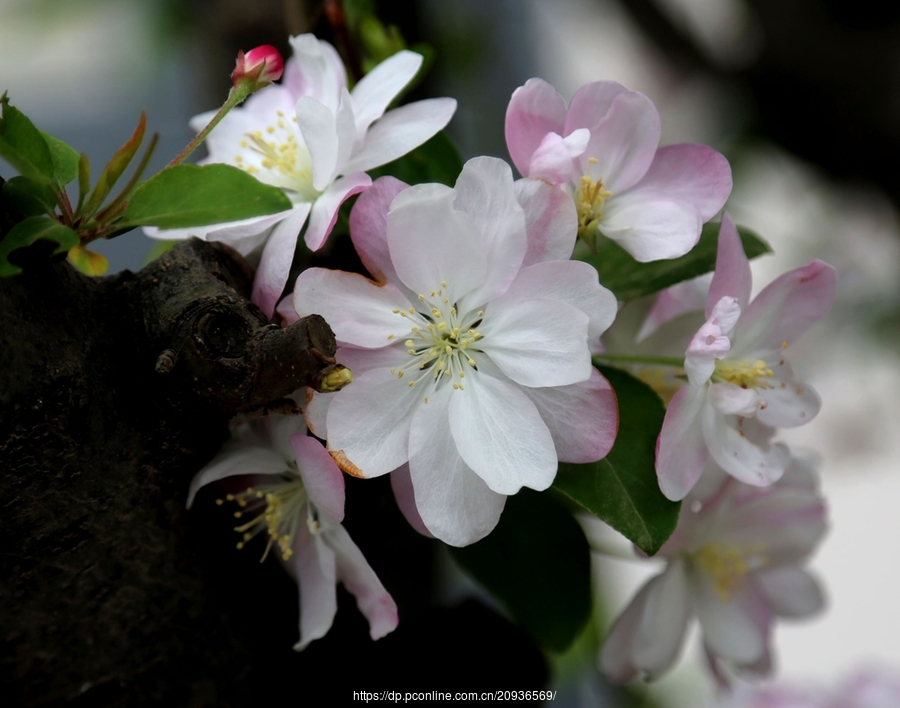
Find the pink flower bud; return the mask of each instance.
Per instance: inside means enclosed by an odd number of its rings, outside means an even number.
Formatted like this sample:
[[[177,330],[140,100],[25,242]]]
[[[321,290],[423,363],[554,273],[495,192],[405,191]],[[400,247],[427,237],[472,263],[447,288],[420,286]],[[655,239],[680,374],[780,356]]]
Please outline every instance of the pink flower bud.
[[[255,88],[260,88],[279,79],[282,75],[284,67],[282,57],[276,48],[270,45],[263,45],[253,49],[246,53],[239,51],[235,69],[231,76],[234,86],[246,81],[252,82]]]

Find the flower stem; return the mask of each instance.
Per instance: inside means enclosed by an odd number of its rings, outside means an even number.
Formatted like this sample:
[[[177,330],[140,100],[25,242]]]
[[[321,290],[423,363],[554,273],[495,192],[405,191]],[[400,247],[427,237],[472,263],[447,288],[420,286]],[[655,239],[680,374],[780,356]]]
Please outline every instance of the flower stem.
[[[666,357],[647,355],[629,355],[607,354],[598,354],[593,357],[596,360],[612,362],[634,363],[641,364],[653,364],[680,368],[684,368],[684,360],[676,357]]]
[[[179,164],[192,153],[195,148],[202,142],[229,111],[244,100],[252,91],[247,85],[243,83],[233,87],[230,91],[226,101],[210,122],[166,167],[171,167]]]

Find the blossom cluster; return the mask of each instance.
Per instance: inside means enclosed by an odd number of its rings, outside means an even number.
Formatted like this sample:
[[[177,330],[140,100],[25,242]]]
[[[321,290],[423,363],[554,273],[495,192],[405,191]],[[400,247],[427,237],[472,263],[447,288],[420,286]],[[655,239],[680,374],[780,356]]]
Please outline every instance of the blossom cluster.
[[[243,490],[226,498],[240,506],[242,545],[260,531],[300,584],[300,649],[329,630],[334,612],[337,581],[351,590],[377,639],[397,627],[397,607],[342,525],[345,473],[364,480],[389,474],[397,505],[415,529],[454,547],[476,543],[497,527],[508,497],[525,487],[542,492],[554,483],[560,463],[583,465],[605,459],[616,442],[620,419],[616,393],[592,361],[621,304],[588,262],[572,258],[578,248],[611,239],[640,263],[679,258],[697,246],[705,223],[722,210],[732,187],[729,162],[711,147],[689,144],[660,147],[660,116],[649,98],[611,81],[596,81],[580,88],[568,104],[548,83],[534,78],[512,93],[505,124],[508,149],[520,179],[503,159],[476,156],[465,163],[454,185],[408,184],[388,175],[373,181],[366,171],[396,159],[430,139],[448,123],[456,106],[452,99],[430,99],[387,110],[421,66],[421,56],[404,50],[380,64],[348,91],[346,72],[333,46],[307,35],[294,38],[282,83],[264,87],[211,131],[207,161],[229,163],[284,191],[294,206],[272,216],[175,231],[148,230],[154,237],[218,239],[259,258],[252,298],[265,314],[287,325],[311,313],[325,317],[338,340],[337,360],[352,371],[352,382],[337,392],[299,391],[303,414],[237,426],[233,440],[193,479],[189,504],[200,487],[231,477],[245,477]],[[803,567],[827,528],[813,467],[774,439],[779,428],[807,423],[821,404],[815,391],[797,378],[786,359],[791,344],[825,314],[834,296],[836,272],[818,260],[783,275],[751,301],[750,267],[737,230],[727,214],[722,217],[715,269],[705,302],[705,323],[689,341],[658,438],[654,473],[663,496],[683,503],[677,528],[658,554],[667,567],[644,586],[615,624],[601,653],[601,667],[614,680],[658,676],[676,661],[689,619],[698,617],[711,669],[767,673],[771,665],[769,638],[774,617],[807,617],[822,608],[823,592]],[[342,203],[358,194],[349,214],[349,237],[366,273],[307,267],[285,293],[299,237],[312,252],[323,246],[336,224]],[[248,52],[242,71],[261,73],[269,65]],[[210,118],[205,113],[191,123],[198,131]]]

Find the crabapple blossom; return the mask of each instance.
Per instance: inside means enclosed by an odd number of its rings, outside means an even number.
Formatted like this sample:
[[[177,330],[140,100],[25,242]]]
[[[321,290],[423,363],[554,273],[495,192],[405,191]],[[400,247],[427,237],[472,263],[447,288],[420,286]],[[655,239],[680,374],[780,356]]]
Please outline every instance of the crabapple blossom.
[[[191,506],[198,490],[207,484],[233,476],[247,476],[251,483],[243,492],[226,496],[241,508],[234,515],[242,521],[235,530],[242,534],[238,549],[257,534],[265,532],[268,538],[265,554],[274,546],[285,566],[298,583],[300,594],[300,638],[294,648],[299,651],[329,631],[337,608],[336,583],[341,582],[356,598],[358,607],[368,620],[372,639],[379,639],[395,629],[398,622],[396,605],[340,522],[344,515],[344,476],[319,441],[307,435],[302,417],[282,416],[243,424],[236,431],[235,438],[224,445],[216,457],[198,473],[191,482],[187,506]]]
[[[801,618],[817,613],[824,604],[819,584],[802,567],[826,531],[825,505],[819,493],[812,462],[795,457],[788,472],[776,484],[763,488],[748,486],[728,477],[718,493],[703,501],[689,497],[684,502],[676,530],[658,554],[668,562],[664,571],[650,579],[618,618],[601,651],[601,668],[614,681],[626,681],[641,672],[652,679],[665,672],[675,661],[682,645],[689,620],[698,617],[708,658],[714,671],[723,660],[746,672],[767,675],[771,667],[769,636],[775,617]]]
[[[799,426],[813,419],[821,406],[817,392],[797,379],[785,357],[790,345],[826,313],[834,297],[838,275],[833,267],[818,260],[785,273],[770,284],[748,305],[752,282],[749,264],[733,222],[726,213],[720,229],[716,269],[707,298],[706,321],[688,345],[684,365],[689,382],[678,391],[669,404],[657,445],[656,468],[660,488],[670,500],[682,499],[696,483],[709,457],[735,478],[752,485],[766,485],[778,480],[790,460],[785,446],[769,442],[773,428]]]
[[[723,206],[732,188],[731,170],[725,157],[709,147],[692,144],[680,144],[659,148],[660,117],[649,98],[609,80],[584,84],[573,96],[570,106],[547,82],[535,77],[514,92],[507,109],[505,128],[507,145],[514,164],[523,177],[542,180],[561,187],[574,200],[578,213],[579,234],[587,236],[597,231],[617,242],[640,262],[684,256],[698,241],[703,223],[712,218]]]
[[[259,88],[280,79],[283,73],[284,65],[281,55],[276,48],[270,45],[262,45],[247,52],[239,51],[235,69],[232,73],[231,77],[234,87],[243,82],[248,82],[253,86]]]
[[[403,50],[379,64],[349,92],[344,68],[333,46],[308,34],[292,38],[293,55],[286,65],[283,83],[271,85],[250,97],[243,107],[232,109],[207,137],[209,156],[201,163],[226,163],[243,169],[261,181],[284,190],[294,206],[276,214],[201,227],[168,230],[146,229],[147,235],[171,240],[196,236],[206,240],[225,241],[245,255],[265,243],[253,286],[252,300],[270,317],[286,283],[299,233],[306,223],[305,243],[312,251],[321,248],[333,227],[342,202],[372,184],[365,171],[393,161],[431,138],[449,122],[457,103],[448,97],[415,102],[385,113],[387,107],[416,74],[422,62],[422,55]],[[199,131],[211,120],[213,112],[193,117],[191,127]]]
[[[354,372],[354,383],[336,394],[316,395],[309,407],[311,425],[316,435],[327,436],[329,449],[347,473],[369,478],[395,471],[393,482],[401,507],[413,523],[451,545],[465,545],[486,536],[497,524],[507,496],[526,486],[540,491],[551,486],[559,461],[586,462],[603,458],[611,448],[617,428],[616,400],[608,383],[592,366],[588,344],[607,328],[616,314],[616,298],[598,283],[597,271],[583,262],[549,259],[548,254],[571,254],[575,215],[569,205],[554,198],[552,186],[514,184],[510,168],[502,161],[484,156],[468,161],[453,188],[431,183],[409,187],[392,178],[381,178],[358,200],[351,215],[351,236],[362,260],[376,281],[351,273],[314,269],[301,272],[294,291],[296,314],[319,313],[329,321],[340,345],[337,356]]]

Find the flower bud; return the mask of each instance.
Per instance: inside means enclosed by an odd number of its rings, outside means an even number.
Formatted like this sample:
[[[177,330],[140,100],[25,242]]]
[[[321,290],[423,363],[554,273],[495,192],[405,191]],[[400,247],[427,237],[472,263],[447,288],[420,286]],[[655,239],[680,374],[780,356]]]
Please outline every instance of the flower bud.
[[[282,58],[277,49],[270,45],[263,45],[253,49],[246,53],[239,51],[235,69],[231,76],[234,87],[246,82],[251,84],[252,90],[256,90],[279,79],[282,75],[284,66]]]

